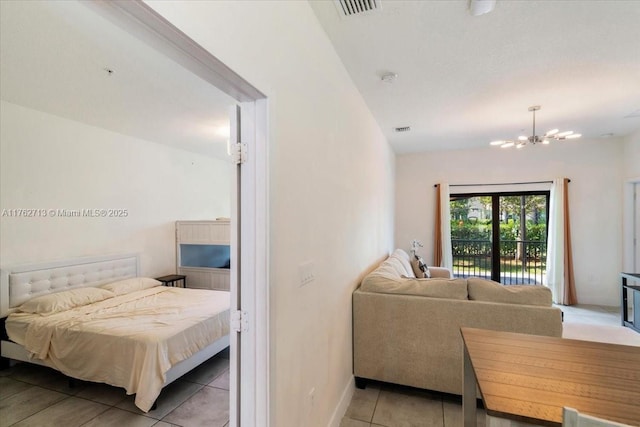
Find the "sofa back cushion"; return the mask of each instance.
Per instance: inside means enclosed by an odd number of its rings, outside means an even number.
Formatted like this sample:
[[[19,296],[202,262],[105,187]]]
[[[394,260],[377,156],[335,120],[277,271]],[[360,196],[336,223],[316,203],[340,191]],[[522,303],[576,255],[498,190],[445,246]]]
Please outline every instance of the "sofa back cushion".
[[[410,259],[408,254],[404,250],[400,249],[396,249],[390,256],[389,258],[392,259],[395,265],[399,264],[401,265],[396,268],[401,269],[400,274],[406,277],[413,278],[416,277],[410,263]]]
[[[538,306],[552,306],[552,300],[551,290],[545,286],[527,285],[512,285],[506,286],[490,280],[478,278],[470,278],[467,280],[469,300],[473,300]]]
[[[400,257],[393,254],[383,262],[372,272],[369,274],[374,274],[391,279],[399,279],[407,277],[414,277],[411,270],[410,265],[407,261],[404,260]]]
[[[399,280],[403,278],[404,273],[404,269],[401,265],[399,261],[388,258],[375,269],[368,275],[374,275],[382,277],[393,280]]]
[[[360,288],[362,291],[389,294],[413,295],[426,297],[464,300],[468,299],[467,287],[467,283],[466,279],[407,279],[409,278],[392,279],[376,274],[376,270],[364,278]]]

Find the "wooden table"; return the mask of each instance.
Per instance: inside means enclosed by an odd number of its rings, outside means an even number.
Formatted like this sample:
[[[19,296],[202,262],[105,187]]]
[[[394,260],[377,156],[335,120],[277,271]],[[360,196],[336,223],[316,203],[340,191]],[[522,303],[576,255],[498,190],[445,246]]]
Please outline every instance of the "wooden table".
[[[488,415],[526,423],[550,426],[562,426],[562,407],[567,406],[590,415],[635,426],[640,426],[640,347],[629,346],[466,328],[461,328],[464,345],[464,368],[463,405],[464,427],[476,427],[476,382],[479,389]]]

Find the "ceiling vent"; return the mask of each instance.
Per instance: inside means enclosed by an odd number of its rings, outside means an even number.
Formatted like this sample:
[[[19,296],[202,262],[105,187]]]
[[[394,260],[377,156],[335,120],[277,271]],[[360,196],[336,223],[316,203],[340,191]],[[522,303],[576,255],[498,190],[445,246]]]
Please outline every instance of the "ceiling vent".
[[[334,0],[336,6],[338,10],[339,15],[344,18],[365,14],[367,14],[381,10],[381,0]]]
[[[397,132],[407,132],[411,130],[411,128],[410,126],[406,126],[404,127],[397,127],[393,129]]]

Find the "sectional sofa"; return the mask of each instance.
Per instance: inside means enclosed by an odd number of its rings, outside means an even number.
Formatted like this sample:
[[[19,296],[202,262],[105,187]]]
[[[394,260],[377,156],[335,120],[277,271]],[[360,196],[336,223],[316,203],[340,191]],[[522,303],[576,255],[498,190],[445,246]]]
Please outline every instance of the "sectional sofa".
[[[403,250],[396,250],[386,261],[366,276],[353,294],[353,366],[357,386],[363,389],[368,379],[461,395],[462,385],[463,346],[460,331],[461,326],[558,337],[562,336],[562,311],[552,305],[550,289],[543,286],[525,285],[504,286],[496,282],[478,278],[461,279],[437,277],[445,275],[442,269],[432,269],[432,278],[416,278],[408,255]]]

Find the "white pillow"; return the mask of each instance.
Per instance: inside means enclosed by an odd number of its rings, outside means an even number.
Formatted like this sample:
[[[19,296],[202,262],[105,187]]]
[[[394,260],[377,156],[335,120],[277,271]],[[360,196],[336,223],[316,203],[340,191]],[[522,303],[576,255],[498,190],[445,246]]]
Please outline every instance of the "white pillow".
[[[160,281],[151,278],[143,277],[136,277],[132,278],[109,283],[101,286],[101,288],[112,292],[116,295],[121,295],[136,291],[150,288],[161,285]]]
[[[414,278],[416,277],[409,261],[409,256],[401,249],[396,249],[391,255],[390,257],[400,262],[404,269],[404,275],[409,278]]]
[[[116,296],[108,290],[94,287],[84,287],[45,295],[31,299],[20,306],[17,310],[27,313],[31,313],[43,315],[47,315],[72,309],[79,306],[86,305],[104,300]]]

